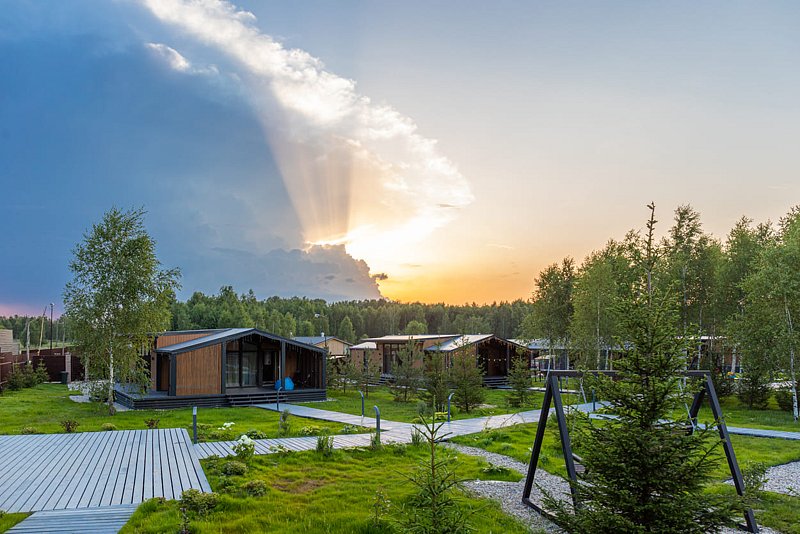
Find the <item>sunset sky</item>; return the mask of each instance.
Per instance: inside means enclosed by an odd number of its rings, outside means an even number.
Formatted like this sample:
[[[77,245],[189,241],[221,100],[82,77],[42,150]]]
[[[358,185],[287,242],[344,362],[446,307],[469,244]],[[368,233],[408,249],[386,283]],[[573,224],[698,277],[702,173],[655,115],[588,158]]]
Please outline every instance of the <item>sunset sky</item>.
[[[143,207],[163,265],[183,270],[181,298],[231,285],[240,293],[252,288],[259,297],[300,295],[334,300],[384,297],[406,301],[487,302],[529,297],[538,270],[568,254],[579,259],[645,221],[645,203],[655,200],[664,232],[677,204],[690,203],[701,212],[706,229],[722,239],[739,216],[775,220],[800,200],[800,4],[793,2],[507,2],[197,1],[180,0],[7,1],[0,12],[0,252],[0,314],[39,313],[47,302],[60,302],[73,245],[111,207]]]

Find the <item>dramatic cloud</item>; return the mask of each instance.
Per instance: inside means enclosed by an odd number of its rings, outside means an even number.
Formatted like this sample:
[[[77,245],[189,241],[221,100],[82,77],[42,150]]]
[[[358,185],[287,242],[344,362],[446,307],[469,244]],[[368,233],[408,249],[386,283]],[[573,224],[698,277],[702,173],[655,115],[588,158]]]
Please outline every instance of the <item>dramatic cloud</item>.
[[[213,65],[199,68],[194,66],[182,55],[174,49],[166,45],[159,43],[146,43],[146,47],[150,50],[157,56],[167,63],[170,68],[177,71],[190,74],[218,74],[217,68]]]
[[[284,181],[308,242],[324,244],[344,244],[351,255],[369,260],[371,267],[384,270],[398,264],[392,252],[408,248],[454,218],[456,209],[471,203],[473,197],[467,182],[452,163],[438,152],[435,141],[421,136],[414,121],[386,105],[379,105],[357,92],[355,82],[326,71],[321,61],[302,50],[288,49],[254,26],[255,16],[224,1],[142,0],[143,4],[162,22],[183,32],[232,60],[234,69],[245,87],[262,120]],[[155,45],[177,70],[189,69],[191,63],[167,45]]]

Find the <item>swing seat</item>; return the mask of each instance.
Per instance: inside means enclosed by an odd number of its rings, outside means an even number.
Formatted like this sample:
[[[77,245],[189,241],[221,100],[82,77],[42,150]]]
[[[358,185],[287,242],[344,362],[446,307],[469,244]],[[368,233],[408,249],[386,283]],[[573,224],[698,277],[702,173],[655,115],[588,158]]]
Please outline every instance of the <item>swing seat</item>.
[[[575,468],[576,475],[584,475],[587,470],[580,456],[574,453],[573,452],[572,456]]]

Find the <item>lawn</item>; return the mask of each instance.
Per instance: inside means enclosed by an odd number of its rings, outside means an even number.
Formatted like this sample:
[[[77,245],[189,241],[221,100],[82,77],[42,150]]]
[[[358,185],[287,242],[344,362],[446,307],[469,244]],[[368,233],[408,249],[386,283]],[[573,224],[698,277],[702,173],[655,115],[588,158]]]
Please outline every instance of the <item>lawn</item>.
[[[192,434],[192,408],[165,410],[141,410],[121,411],[110,417],[105,405],[90,403],[78,403],[71,400],[66,386],[58,384],[42,384],[35,387],[14,391],[7,391],[0,396],[0,434],[21,434],[23,428],[33,428],[38,433],[54,433],[63,432],[62,421],[69,419],[78,421],[77,431],[100,431],[105,423],[114,425],[117,430],[146,429],[146,420],[158,419],[160,428],[185,428]],[[237,407],[233,408],[198,408],[198,423],[201,441],[235,439],[242,433],[252,430],[262,431],[267,437],[279,437],[278,413],[258,408]],[[296,417],[292,417],[290,437],[307,433],[317,434],[321,432],[340,433],[344,426],[340,424]],[[226,421],[235,423],[228,432],[218,430]]]
[[[800,432],[800,423],[794,421],[791,412],[780,410],[772,397],[767,409],[762,410],[746,408],[735,395],[721,399],[722,412],[727,425],[733,427],[745,427],[787,431]],[[698,416],[698,420],[703,421],[714,420],[707,402],[706,401]]]
[[[527,464],[529,462],[537,424],[525,424],[452,438],[453,442],[480,448],[512,457]],[[746,467],[749,463],[762,462],[769,466],[773,466],[800,460],[800,442],[789,440],[730,435],[740,467]],[[757,515],[759,522],[785,532],[800,534],[800,497],[771,493],[766,493]],[[556,425],[552,421],[548,423],[539,463],[539,467],[551,473],[567,476]],[[713,476],[720,482],[731,477],[721,448],[720,447],[721,461]],[[718,491],[728,491],[728,485]],[[710,490],[717,491],[715,483]],[[576,453],[580,454],[580,449],[576,447]]]
[[[0,533],[5,532],[23,520],[31,514],[27,513],[4,513],[0,512]]]
[[[251,461],[248,472],[242,476],[221,476],[221,467],[226,460],[204,460],[203,465],[213,489],[221,494],[219,504],[205,517],[190,515],[189,531],[196,534],[209,533],[291,532],[318,533],[385,533],[398,531],[391,521],[402,513],[401,508],[414,488],[406,478],[426,456],[427,448],[392,445],[376,451],[360,449],[334,451],[333,456],[326,458],[314,451],[256,457]],[[152,500],[140,506],[122,533],[148,533],[177,532],[182,521],[177,501]],[[502,512],[499,505],[491,501],[461,495],[460,506],[473,512],[470,519],[478,533],[520,533],[529,531],[514,519]],[[487,474],[482,470],[489,466],[481,459],[457,454],[456,472],[461,479],[519,480],[517,473]],[[379,491],[390,503],[377,525],[373,525],[374,508]],[[244,485],[263,480],[265,493],[260,496],[249,496]]]
[[[415,397],[408,402],[395,401],[393,395],[387,386],[370,388],[369,397],[365,399],[365,416],[374,417],[375,413],[373,406],[377,405],[380,410],[382,419],[400,422],[412,422],[417,419],[424,402]],[[492,415],[505,414],[528,410],[540,409],[543,398],[543,393],[537,392],[532,393],[531,401],[525,406],[520,408],[511,408],[507,402],[512,391],[503,389],[487,389],[483,407],[472,410],[468,413],[459,410],[453,402],[451,409],[452,419],[462,419]],[[356,415],[361,415],[361,396],[357,390],[348,388],[347,392],[328,389],[328,401],[303,403],[300,405]],[[573,400],[570,396],[564,396],[564,402],[578,401],[576,396]]]

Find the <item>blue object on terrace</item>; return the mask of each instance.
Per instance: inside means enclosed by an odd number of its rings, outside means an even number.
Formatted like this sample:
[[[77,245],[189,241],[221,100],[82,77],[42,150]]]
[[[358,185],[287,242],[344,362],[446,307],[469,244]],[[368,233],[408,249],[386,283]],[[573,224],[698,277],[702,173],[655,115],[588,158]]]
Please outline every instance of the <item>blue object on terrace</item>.
[[[284,390],[289,391],[294,390],[294,384],[292,378],[288,377],[287,376],[284,380]]]

